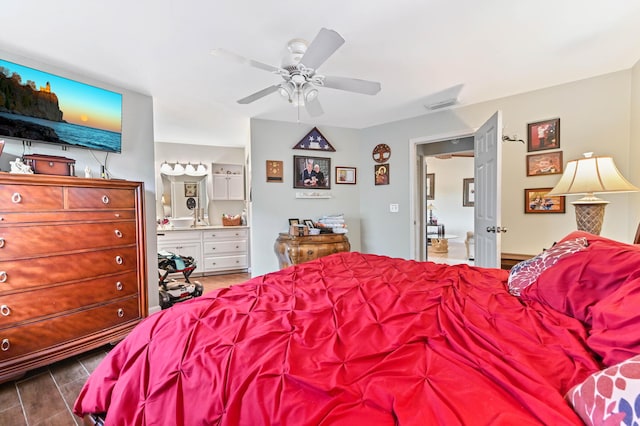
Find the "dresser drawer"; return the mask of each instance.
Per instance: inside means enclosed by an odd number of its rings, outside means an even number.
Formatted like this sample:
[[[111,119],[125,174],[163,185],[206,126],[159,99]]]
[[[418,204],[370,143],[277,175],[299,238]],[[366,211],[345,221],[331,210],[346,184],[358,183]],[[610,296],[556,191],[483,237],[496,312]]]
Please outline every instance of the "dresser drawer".
[[[7,260],[23,257],[32,257],[81,250],[111,247],[123,245],[136,244],[136,222],[129,222],[93,223],[81,223],[35,226],[22,226],[0,227],[0,256]],[[37,240],[37,244],[32,243]],[[25,238],[28,234],[29,238]]]
[[[135,272],[131,272],[107,277],[51,287],[11,294],[0,295],[0,329],[22,321],[33,320],[41,317],[48,316],[61,312],[65,312],[100,303],[137,294],[137,277]]]
[[[204,245],[204,256],[208,256],[217,255],[223,253],[246,253],[247,249],[247,240],[239,240],[237,241],[227,241],[205,242]]]
[[[59,210],[63,208],[63,201],[62,188],[53,186],[27,185],[0,185],[0,212],[38,211]]]
[[[54,255],[47,257],[6,261],[0,261],[0,295],[7,292],[59,283],[68,282],[135,270],[137,267],[137,251],[135,246],[78,253],[63,255]]]
[[[67,209],[110,209],[135,208],[135,194],[133,190],[127,189],[103,188],[70,187],[65,188]]]
[[[247,268],[248,264],[246,255],[233,255],[229,256],[221,256],[204,258],[204,270],[207,271],[228,270],[243,269]]]
[[[221,229],[207,230],[203,231],[203,239],[206,241],[210,241],[227,239],[247,239],[248,235],[248,229],[244,228],[237,229]]]
[[[135,210],[108,210],[104,211],[98,210],[92,211],[60,211],[42,212],[6,213],[0,212],[0,223],[7,225],[11,224],[26,223],[42,223],[84,221],[101,221],[124,220],[136,220],[136,215]]]
[[[29,324],[0,330],[0,371],[2,367],[2,362],[21,356],[40,351],[47,348],[84,337],[137,319],[141,317],[136,296],[98,307]]]
[[[294,264],[303,263],[309,261],[335,253],[349,251],[351,246],[346,242],[339,242],[341,243],[311,244],[289,247],[289,255]]]

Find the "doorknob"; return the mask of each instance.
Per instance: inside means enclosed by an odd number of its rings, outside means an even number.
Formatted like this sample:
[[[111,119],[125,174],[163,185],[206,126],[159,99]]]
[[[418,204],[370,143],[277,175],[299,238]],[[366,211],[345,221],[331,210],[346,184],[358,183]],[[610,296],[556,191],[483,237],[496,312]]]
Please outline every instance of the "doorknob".
[[[507,232],[507,228],[498,226],[499,227],[490,226],[492,227],[487,227],[486,230],[487,232],[500,233],[505,233]]]

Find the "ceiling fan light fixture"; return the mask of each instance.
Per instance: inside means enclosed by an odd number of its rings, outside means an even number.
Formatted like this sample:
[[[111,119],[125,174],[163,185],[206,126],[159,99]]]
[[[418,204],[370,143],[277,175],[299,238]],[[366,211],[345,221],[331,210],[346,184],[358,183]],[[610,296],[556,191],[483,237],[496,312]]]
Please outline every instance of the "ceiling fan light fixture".
[[[310,102],[317,98],[318,94],[318,90],[312,85],[308,83],[303,86],[303,95],[305,102]]]

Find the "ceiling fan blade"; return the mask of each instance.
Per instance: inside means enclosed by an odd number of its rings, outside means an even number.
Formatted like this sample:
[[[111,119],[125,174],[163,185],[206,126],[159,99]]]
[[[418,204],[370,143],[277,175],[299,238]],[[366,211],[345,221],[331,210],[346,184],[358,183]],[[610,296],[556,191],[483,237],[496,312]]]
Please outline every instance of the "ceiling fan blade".
[[[280,85],[273,85],[259,91],[255,93],[237,101],[237,103],[242,104],[249,104],[276,91],[280,88]]]
[[[308,47],[300,62],[302,64],[306,67],[316,70],[342,45],[345,41],[336,31],[322,28]]]
[[[324,81],[324,87],[348,91],[370,95],[376,95],[381,89],[381,83],[370,81],[345,77],[325,76]]]
[[[322,115],[324,112],[322,107],[317,97],[316,97],[311,101],[305,102],[305,105],[306,109],[310,116],[315,117]]]
[[[238,63],[251,66],[257,68],[271,72],[279,73],[281,69],[277,67],[266,64],[261,62],[246,58],[222,48],[218,48],[211,51],[214,56],[219,56]]]

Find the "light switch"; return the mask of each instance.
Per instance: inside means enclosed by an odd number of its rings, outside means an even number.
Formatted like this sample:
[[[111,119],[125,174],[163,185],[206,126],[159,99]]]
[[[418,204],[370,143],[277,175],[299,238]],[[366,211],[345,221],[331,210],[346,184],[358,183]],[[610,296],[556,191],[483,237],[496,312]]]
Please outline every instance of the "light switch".
[[[395,213],[399,212],[399,204],[390,204],[389,207],[391,213]]]

